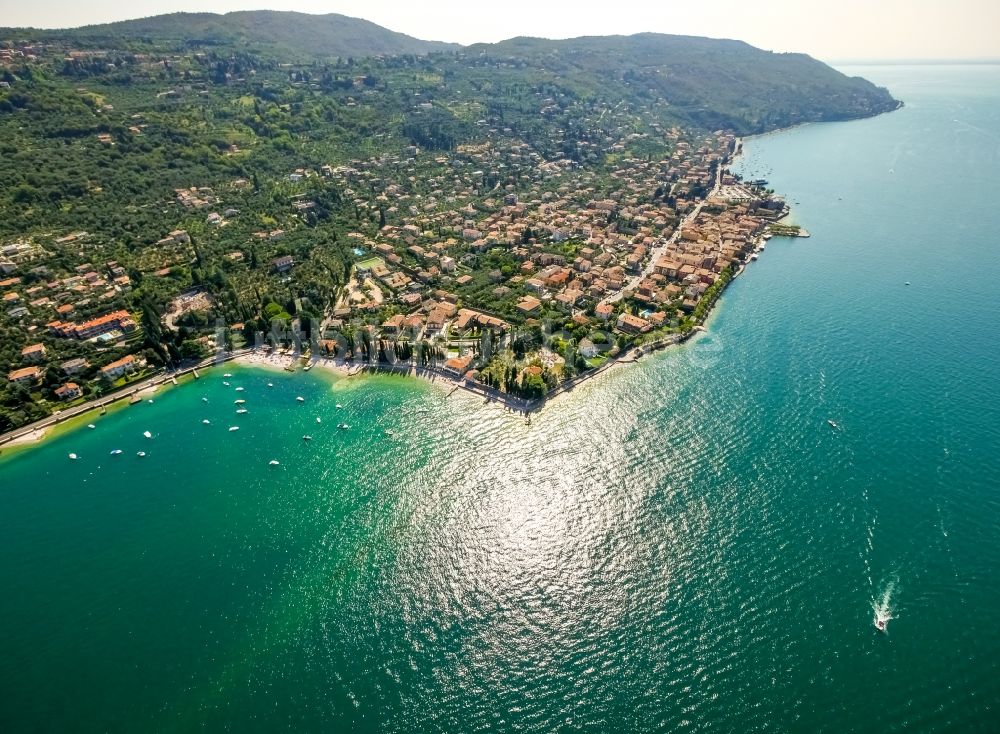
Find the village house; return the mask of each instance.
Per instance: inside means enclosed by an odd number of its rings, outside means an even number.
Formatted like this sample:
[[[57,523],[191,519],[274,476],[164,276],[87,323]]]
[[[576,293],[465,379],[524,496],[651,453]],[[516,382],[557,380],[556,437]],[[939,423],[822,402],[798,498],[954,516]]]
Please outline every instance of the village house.
[[[444,365],[444,369],[449,372],[460,376],[464,375],[468,370],[473,360],[473,356],[471,352],[464,355],[451,358],[445,361]]]
[[[73,382],[69,382],[53,390],[54,394],[61,400],[71,400],[82,396],[83,392],[79,385]]]
[[[89,368],[90,364],[85,358],[75,358],[65,361],[60,365],[60,369],[67,375],[75,375]]]
[[[27,346],[21,350],[21,355],[23,360],[29,363],[36,364],[44,360],[46,353],[46,347],[40,343]]]
[[[20,385],[34,385],[38,383],[42,376],[43,372],[41,368],[37,366],[33,366],[11,371],[8,375],[8,381]]]
[[[584,338],[579,343],[579,352],[584,358],[589,359],[596,357],[600,352],[594,342],[588,338]]]
[[[546,287],[545,282],[537,278],[531,278],[525,281],[525,288],[537,294],[545,293]]]
[[[394,334],[399,332],[405,320],[405,316],[402,314],[396,314],[384,322],[383,321],[382,327],[383,331],[390,334]]]
[[[649,322],[642,318],[625,313],[620,314],[616,324],[617,329],[625,333],[630,333],[634,334],[643,333],[651,330],[652,326]]]
[[[102,377],[109,380],[114,380],[123,375],[131,373],[140,368],[140,361],[133,355],[126,355],[126,356],[107,365],[101,368],[100,372]]]
[[[289,255],[278,257],[272,260],[272,269],[277,273],[284,273],[289,271],[294,265],[294,261],[293,257]]]
[[[541,301],[534,297],[530,296],[526,296],[518,302],[516,308],[524,314],[533,314],[539,311],[541,306]]]

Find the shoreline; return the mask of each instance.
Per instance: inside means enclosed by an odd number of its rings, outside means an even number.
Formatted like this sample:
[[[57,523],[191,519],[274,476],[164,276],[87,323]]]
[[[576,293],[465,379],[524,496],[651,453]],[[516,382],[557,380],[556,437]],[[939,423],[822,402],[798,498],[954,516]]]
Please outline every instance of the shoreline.
[[[175,373],[165,373],[152,377],[140,384],[77,406],[71,414],[56,413],[42,420],[0,436],[0,460],[40,445],[45,441],[78,429],[109,413],[118,411],[133,404],[136,397],[145,400],[162,393],[164,389],[185,384],[201,377],[195,372],[222,366],[230,362],[247,367],[296,374],[316,368],[321,372],[339,379],[367,376],[388,375],[419,379],[441,391],[446,399],[460,391],[468,397],[481,398],[480,406],[493,405],[521,415],[530,425],[532,415],[563,395],[619,366],[635,364],[643,357],[686,342],[707,329],[700,324],[686,334],[672,334],[658,341],[632,348],[595,369],[575,377],[534,400],[516,397],[481,384],[469,381],[439,367],[420,367],[411,363],[387,363],[353,364],[347,360],[310,356],[305,366],[301,363],[303,354],[266,354],[252,349],[217,357]]]
[[[264,353],[252,348],[211,357],[194,366],[170,373],[164,372],[150,378],[140,385],[128,386],[119,391],[72,408],[70,413],[55,413],[42,420],[0,436],[0,455],[38,445],[45,439],[79,428],[95,411],[106,412],[154,395],[165,385],[173,386],[199,377],[197,371],[233,362],[245,366],[296,373],[317,367],[322,371],[339,378],[384,374],[423,378],[425,382],[447,391],[446,398],[459,390],[484,399],[483,405],[495,403],[510,411],[524,415],[526,423],[530,423],[532,413],[539,411],[550,402],[618,366],[636,363],[644,356],[685,343],[695,336],[708,330],[705,325],[716,310],[716,304],[728,288],[745,270],[749,262],[743,262],[719,293],[716,300],[700,322],[688,332],[669,334],[653,342],[633,347],[596,368],[574,377],[533,400],[517,397],[466,379],[436,366],[420,367],[412,363],[356,363],[340,358],[277,352]],[[796,128],[810,123],[803,123],[791,127],[762,134],[737,138],[738,144],[736,150],[717,175],[716,185],[706,198],[710,198],[716,191],[723,171],[727,171],[742,154],[745,140]]]
[[[35,445],[45,439],[73,430],[97,417],[141,401],[151,399],[153,395],[160,394],[166,389],[181,385],[199,377],[197,372],[237,358],[241,353],[234,353],[223,358],[213,357],[195,365],[171,372],[162,372],[108,394],[67,409],[55,412],[43,419],[0,435],[0,455]]]

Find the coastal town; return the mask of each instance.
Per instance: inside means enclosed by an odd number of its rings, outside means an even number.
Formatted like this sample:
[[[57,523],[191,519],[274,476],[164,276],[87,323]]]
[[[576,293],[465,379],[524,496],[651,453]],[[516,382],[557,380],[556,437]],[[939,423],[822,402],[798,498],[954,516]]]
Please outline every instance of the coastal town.
[[[254,219],[244,215],[263,186],[257,177],[189,182],[161,201],[163,228],[151,241],[121,242],[105,233],[80,230],[37,232],[0,243],[0,284],[5,332],[18,338],[17,354],[6,355],[6,430],[233,349],[278,350],[337,360],[348,365],[411,365],[447,376],[460,384],[533,403],[625,356],[682,341],[703,322],[722,289],[754,258],[770,233],[801,234],[777,223],[789,210],[762,182],[743,182],[727,170],[742,144],[732,131],[701,132],[652,121],[636,132],[634,118],[611,106],[538,96],[538,115],[573,113],[589,135],[569,142],[557,128],[531,142],[488,119],[480,120],[481,142],[458,144],[449,152],[409,145],[364,159],[295,166],[276,177],[286,205]],[[337,270],[317,243],[324,237],[321,211],[352,210],[354,227],[333,238],[349,258],[341,281],[319,290],[320,272]],[[119,135],[147,135],[143,114],[123,116]],[[107,148],[119,138],[102,132],[89,144]],[[222,255],[207,278],[206,249]],[[263,304],[260,293],[288,293]],[[230,324],[232,310],[250,317]],[[150,293],[157,293],[163,308],[151,305]],[[416,102],[416,114],[431,103]],[[558,148],[573,146],[573,158]]]

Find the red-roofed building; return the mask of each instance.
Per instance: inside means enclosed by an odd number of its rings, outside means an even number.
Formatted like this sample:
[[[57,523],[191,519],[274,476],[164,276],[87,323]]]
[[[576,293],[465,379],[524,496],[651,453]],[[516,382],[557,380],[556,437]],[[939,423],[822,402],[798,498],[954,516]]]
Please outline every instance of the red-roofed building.
[[[82,394],[82,389],[75,383],[69,382],[54,390],[55,395],[61,400],[71,400],[81,396]]]
[[[8,376],[8,381],[22,385],[33,385],[39,382],[43,374],[41,368],[33,366],[11,371]]]
[[[444,370],[452,372],[460,376],[464,375],[468,371],[469,367],[473,360],[473,355],[469,352],[468,354],[448,359],[444,364]]]
[[[624,313],[619,315],[617,322],[617,328],[621,331],[628,333],[642,333],[648,331],[652,328],[650,323],[644,319],[628,314]]]
[[[133,355],[128,355],[101,368],[101,373],[102,377],[111,380],[115,379],[125,374],[136,371],[140,366],[140,361]]]
[[[36,344],[27,346],[21,350],[21,355],[24,360],[30,363],[39,363],[46,357],[46,347],[40,343]]]

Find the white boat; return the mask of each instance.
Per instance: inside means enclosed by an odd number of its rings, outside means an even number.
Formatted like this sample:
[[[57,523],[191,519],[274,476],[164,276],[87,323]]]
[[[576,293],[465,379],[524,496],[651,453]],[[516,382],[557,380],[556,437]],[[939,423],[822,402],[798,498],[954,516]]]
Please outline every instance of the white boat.
[[[275,466],[279,465],[279,461],[275,460],[272,459],[269,463],[269,465],[274,466]]]
[[[296,399],[299,402],[304,402],[305,398],[301,396],[297,396]]]
[[[232,375],[231,373],[224,373],[223,377],[225,378],[229,378],[233,376]]]
[[[237,431],[239,430],[239,427],[237,426],[231,426],[229,429],[230,432]]]
[[[207,397],[203,397],[202,400],[204,402],[208,402],[208,398]]]
[[[239,405],[245,404],[247,400],[243,399],[238,399],[234,401],[234,404]]]
[[[143,436],[148,439],[152,438],[152,434],[148,430],[143,432]]]
[[[834,421],[831,419],[827,419],[827,423],[833,428],[835,429],[839,429],[839,425]]]
[[[119,455],[123,453],[122,450],[118,449],[115,449],[110,452],[111,455]]]
[[[271,382],[267,383],[267,387],[272,388],[273,388],[273,383],[269,383]]]
[[[235,391],[239,392],[244,391],[245,388],[241,387],[237,387],[236,389],[235,387]]]
[[[344,423],[340,423],[337,427],[344,430],[351,428],[348,424]]]
[[[338,409],[342,409],[342,404],[337,403],[335,407]]]
[[[302,437],[304,441],[308,441],[312,440],[312,437],[309,435],[303,435],[303,437]]]
[[[69,453],[68,456],[68,458],[72,460],[76,460],[78,459],[78,455],[74,453]]]
[[[93,424],[88,424],[88,428],[90,429],[94,429],[97,427]]]
[[[322,422],[321,419],[321,417],[317,416],[316,419],[316,421],[318,424]]]
[[[210,420],[206,419],[203,419],[202,423],[206,425],[208,425],[210,424]]]
[[[248,410],[244,408],[239,408],[241,409],[237,409],[236,412],[238,414],[244,414],[248,413]]]
[[[141,451],[137,451],[137,456],[141,458],[146,456],[145,452]]]
[[[230,386],[230,383],[226,381],[223,382],[224,386]]]
[[[874,621],[874,625],[877,630],[881,632],[885,632],[887,628],[887,624],[890,618],[886,615],[881,612],[877,613]]]
[[[752,261],[754,261],[758,260],[758,256],[756,253],[752,253],[754,254],[751,254],[749,259]]]

